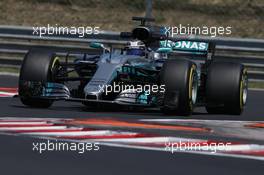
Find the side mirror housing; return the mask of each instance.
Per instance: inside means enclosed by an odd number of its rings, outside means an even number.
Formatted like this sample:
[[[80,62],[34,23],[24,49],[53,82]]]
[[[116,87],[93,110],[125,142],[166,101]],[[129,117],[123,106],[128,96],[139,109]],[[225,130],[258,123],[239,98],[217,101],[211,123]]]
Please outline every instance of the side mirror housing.
[[[95,42],[92,42],[92,44],[91,42],[89,46],[92,48],[99,49],[104,49],[105,48],[103,44]]]
[[[173,51],[172,48],[162,47],[160,48],[158,48],[157,52],[160,53],[169,53]]]

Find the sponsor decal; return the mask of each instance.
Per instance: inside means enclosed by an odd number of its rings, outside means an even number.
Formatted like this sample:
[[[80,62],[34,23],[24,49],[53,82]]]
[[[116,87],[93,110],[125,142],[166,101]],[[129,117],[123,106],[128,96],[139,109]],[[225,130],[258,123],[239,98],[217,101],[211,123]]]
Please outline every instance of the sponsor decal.
[[[181,41],[175,42],[169,40],[167,41],[161,41],[160,43],[161,47],[170,48],[171,48],[174,50],[193,51],[197,51],[198,52],[203,51],[207,51],[208,49],[208,43],[202,42],[185,41]]]

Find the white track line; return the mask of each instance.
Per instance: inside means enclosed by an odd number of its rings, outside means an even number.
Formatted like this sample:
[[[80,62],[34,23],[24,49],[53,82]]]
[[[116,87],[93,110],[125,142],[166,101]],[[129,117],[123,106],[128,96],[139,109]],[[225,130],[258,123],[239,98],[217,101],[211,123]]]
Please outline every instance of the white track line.
[[[222,122],[222,123],[226,122],[231,123],[229,122],[236,123],[256,123],[263,122],[264,124],[264,121],[246,121],[230,120],[211,120],[195,119],[165,119],[167,118],[158,119],[154,118],[156,119],[139,119],[139,121],[148,122]]]
[[[63,131],[65,132],[35,132],[29,133],[31,132],[23,133],[20,134],[24,135],[32,135],[37,136],[35,135],[44,136],[106,136],[111,135],[124,134],[134,134],[136,133],[121,132],[117,132],[108,130],[92,131],[75,131],[67,132],[67,130]]]
[[[264,91],[264,89],[260,88],[249,88],[249,90],[254,91]]]
[[[228,145],[226,150],[224,151],[226,152],[241,151],[263,151],[264,149],[264,145],[250,144],[243,144],[239,145]]]
[[[69,121],[74,119],[64,118],[33,118],[17,117],[0,117],[0,122],[34,122],[38,121],[49,122],[64,121]]]
[[[163,136],[159,137],[152,137],[134,138],[129,138],[107,139],[98,139],[98,141],[107,142],[111,142],[128,143],[154,143],[158,144],[161,143],[165,145],[166,142],[181,142],[179,141],[185,142],[189,141],[196,142],[206,142],[206,140],[194,139],[185,138],[171,137],[166,137]]]
[[[49,123],[47,122],[43,121],[29,122],[25,122],[27,121],[23,122],[25,121],[21,122],[13,121],[15,122],[8,121],[10,122],[3,121],[3,123],[0,119],[0,126],[3,125],[46,125]],[[54,124],[49,124],[52,125]]]
[[[61,129],[65,129],[68,127],[64,126],[45,126],[41,127],[0,127],[0,131],[24,131],[33,130],[31,131],[36,130],[52,130]]]
[[[0,91],[0,97],[11,97],[17,95],[17,93],[13,93]]]
[[[179,153],[196,154],[204,155],[215,156],[228,157],[235,158],[239,158],[257,160],[264,161],[264,157],[257,156],[243,155],[235,154],[219,153],[203,152],[193,151],[187,152],[189,151],[175,151],[172,155],[172,153],[165,150],[165,148],[149,147],[145,146],[127,145],[115,143],[109,143],[105,142],[107,143],[99,143],[102,145],[114,147],[128,148],[135,149],[146,150],[157,151],[161,151],[168,152],[172,157],[175,153]]]

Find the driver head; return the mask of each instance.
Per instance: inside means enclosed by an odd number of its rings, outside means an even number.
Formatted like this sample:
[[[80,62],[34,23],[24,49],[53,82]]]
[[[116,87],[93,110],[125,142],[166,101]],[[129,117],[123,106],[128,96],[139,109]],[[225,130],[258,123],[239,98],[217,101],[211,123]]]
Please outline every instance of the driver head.
[[[129,43],[128,41],[126,48],[125,46],[126,50],[126,54],[129,55],[144,56],[145,56],[145,50],[146,48],[144,43],[140,41],[130,41]]]

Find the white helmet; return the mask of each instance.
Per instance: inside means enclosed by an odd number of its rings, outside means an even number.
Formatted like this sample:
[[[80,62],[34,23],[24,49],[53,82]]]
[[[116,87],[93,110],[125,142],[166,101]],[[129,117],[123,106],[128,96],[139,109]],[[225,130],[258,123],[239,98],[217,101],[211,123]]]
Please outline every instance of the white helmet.
[[[146,48],[145,44],[141,41],[131,41],[129,42],[128,42],[126,47],[125,48],[127,52],[125,53],[128,55],[132,55],[145,56],[145,52]]]

